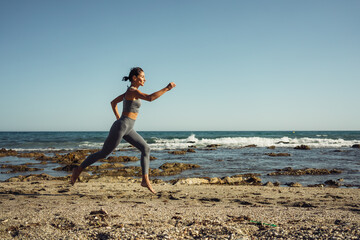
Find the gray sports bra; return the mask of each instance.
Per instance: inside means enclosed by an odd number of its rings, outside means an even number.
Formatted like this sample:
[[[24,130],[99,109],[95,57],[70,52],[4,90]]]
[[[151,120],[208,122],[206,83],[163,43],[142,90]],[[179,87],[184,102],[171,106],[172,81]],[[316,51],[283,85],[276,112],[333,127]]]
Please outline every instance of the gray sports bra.
[[[124,94],[123,103],[123,112],[127,112],[138,113],[139,111],[140,105],[141,107],[141,103],[140,99],[132,100],[126,100],[125,96]]]

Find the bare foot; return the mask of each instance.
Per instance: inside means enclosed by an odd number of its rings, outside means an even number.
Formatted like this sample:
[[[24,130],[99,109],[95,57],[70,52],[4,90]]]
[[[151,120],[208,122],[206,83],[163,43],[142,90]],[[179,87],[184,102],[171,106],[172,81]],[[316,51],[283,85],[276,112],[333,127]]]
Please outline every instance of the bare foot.
[[[142,180],[141,185],[142,187],[146,187],[154,194],[156,194],[156,192],[152,187],[149,180],[148,175],[144,175]]]
[[[73,167],[72,175],[70,180],[70,184],[73,185],[74,185],[79,176],[82,171],[83,170],[79,167],[75,167],[74,169]]]

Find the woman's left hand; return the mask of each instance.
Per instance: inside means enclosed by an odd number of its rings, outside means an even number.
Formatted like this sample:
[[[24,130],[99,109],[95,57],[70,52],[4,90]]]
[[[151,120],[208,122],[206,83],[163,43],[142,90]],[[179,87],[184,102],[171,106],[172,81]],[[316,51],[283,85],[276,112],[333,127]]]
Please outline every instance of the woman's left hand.
[[[176,84],[173,82],[169,83],[167,86],[168,90],[170,90],[175,87],[176,87]]]

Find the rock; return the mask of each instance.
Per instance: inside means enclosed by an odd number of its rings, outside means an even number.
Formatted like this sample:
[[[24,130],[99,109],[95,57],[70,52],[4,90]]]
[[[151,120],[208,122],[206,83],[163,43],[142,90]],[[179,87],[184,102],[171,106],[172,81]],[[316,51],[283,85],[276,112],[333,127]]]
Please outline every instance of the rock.
[[[267,155],[273,157],[280,157],[291,156],[291,154],[287,153],[267,153],[264,155]]]
[[[285,185],[288,185],[290,187],[302,187],[302,184],[301,184],[297,182],[292,182]]]
[[[26,164],[22,165],[16,165],[5,164],[1,165],[1,168],[9,168],[13,170],[5,172],[3,173],[13,173],[20,172],[35,171],[44,170],[42,169],[36,168],[32,168],[25,165]]]
[[[43,153],[34,152],[30,152],[28,153],[19,153],[18,152],[17,157],[30,158],[42,159],[46,157]]]
[[[299,145],[301,146],[297,146],[293,149],[302,150],[310,150],[311,148],[309,146],[305,145]]]
[[[63,167],[54,168],[53,170],[57,171],[61,171],[72,172],[73,168],[78,167],[78,165],[77,165],[71,164],[73,165],[67,165]]]
[[[243,183],[243,179],[240,175],[240,177],[224,177],[222,180],[223,183],[226,184],[233,185],[237,185]]]
[[[18,182],[31,181],[48,180],[52,180],[54,179],[63,180],[67,177],[53,177],[47,174],[43,173],[41,174],[33,174],[25,176],[20,175],[20,176],[10,178],[4,181],[7,182]]]
[[[245,148],[253,148],[258,146],[254,144],[250,144],[250,145],[245,146]]]
[[[150,157],[150,161],[156,160],[158,158],[151,156]]]
[[[299,169],[293,169],[290,167],[286,167],[288,168],[280,169],[276,169],[276,172],[273,172],[266,175],[272,176],[281,175],[295,175],[293,176],[300,175],[322,175],[337,174],[342,173],[342,171],[337,169],[328,170],[326,169],[315,169],[311,168]]]
[[[189,148],[188,150],[187,148],[187,152],[191,153],[195,153],[197,152],[193,149]]]
[[[276,181],[275,183],[274,181],[274,186],[278,186],[276,187],[280,186],[280,182]]]
[[[206,146],[208,148],[216,148],[222,145],[218,144],[211,144]]]
[[[186,154],[186,151],[170,151],[167,153],[171,154],[176,155],[182,155]]]
[[[210,184],[222,184],[222,180],[221,179],[217,177],[212,177],[214,178],[210,178],[209,181]]]
[[[119,163],[106,163],[96,166],[90,166],[85,169],[85,170],[90,171],[97,171],[103,169],[113,169],[126,167],[123,164]]]
[[[14,150],[10,149],[8,150],[4,148],[1,148],[0,151],[0,157],[9,156],[16,156],[17,154],[18,153]]]
[[[246,183],[248,183],[254,185],[261,185],[261,178],[254,176],[252,176],[244,179]]]
[[[274,184],[271,182],[270,181],[266,182],[263,186],[272,187],[274,187]]]
[[[342,185],[340,183],[333,180],[327,180],[326,182],[325,180],[325,185],[332,187],[339,187]]]
[[[196,164],[192,164],[178,163],[165,163],[158,167],[164,171],[164,174],[171,175],[177,174],[185,170],[196,168],[200,168],[200,166]]]
[[[174,180],[176,181],[172,184],[175,185],[180,185],[184,184],[193,185],[208,184],[209,182],[209,180],[202,178],[185,178],[187,179],[182,179]]]
[[[84,150],[76,150],[78,151],[71,152],[63,155],[55,154],[55,157],[52,158],[52,161],[62,164],[67,165],[75,164],[79,164],[85,159],[89,152]]]
[[[99,160],[102,162],[107,162],[111,163],[118,162],[131,162],[140,160],[136,157],[132,156],[111,156],[106,159]]]
[[[277,147],[273,146],[269,146],[269,147],[266,148],[268,149],[275,149]]]
[[[360,144],[355,144],[351,146],[353,147],[351,148],[360,148]]]

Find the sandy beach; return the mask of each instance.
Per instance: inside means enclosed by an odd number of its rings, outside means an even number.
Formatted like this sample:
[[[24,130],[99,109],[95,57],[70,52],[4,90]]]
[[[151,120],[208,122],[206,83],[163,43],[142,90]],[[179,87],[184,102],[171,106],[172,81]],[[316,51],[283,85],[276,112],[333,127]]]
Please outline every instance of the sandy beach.
[[[154,195],[141,186],[138,178],[104,176],[96,179],[85,180],[72,186],[68,183],[68,179],[51,180],[33,179],[29,181],[11,182],[0,182],[0,239],[7,239],[202,239],[272,239],[276,238],[291,239],[360,239],[360,190],[347,188],[276,187],[258,186],[202,184],[190,184],[197,181],[188,181],[189,185],[180,180],[175,184],[159,181],[153,183],[154,188],[158,193]]]

